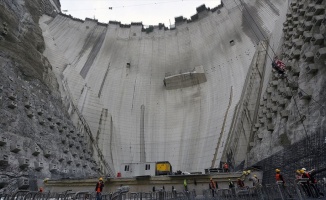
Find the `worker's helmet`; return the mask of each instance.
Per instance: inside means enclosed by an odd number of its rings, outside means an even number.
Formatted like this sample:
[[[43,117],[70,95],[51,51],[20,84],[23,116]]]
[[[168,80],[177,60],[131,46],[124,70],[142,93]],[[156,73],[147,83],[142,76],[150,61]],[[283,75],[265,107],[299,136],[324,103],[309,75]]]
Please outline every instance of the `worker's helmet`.
[[[304,174],[305,170],[301,169],[300,172],[302,174]]]
[[[306,168],[302,168],[302,170],[306,171]]]
[[[277,169],[274,171],[279,172],[280,172],[280,169]]]
[[[240,178],[237,179],[240,180]]]
[[[99,181],[103,181],[103,180],[102,176],[100,179],[99,177]]]
[[[297,171],[296,169],[296,173],[300,173],[300,172],[299,168]]]
[[[250,174],[251,172],[251,170],[247,170],[247,174]]]
[[[257,177],[257,175],[254,175],[254,177]]]
[[[231,181],[231,179],[227,179],[230,181]]]
[[[211,181],[214,179],[210,178]]]

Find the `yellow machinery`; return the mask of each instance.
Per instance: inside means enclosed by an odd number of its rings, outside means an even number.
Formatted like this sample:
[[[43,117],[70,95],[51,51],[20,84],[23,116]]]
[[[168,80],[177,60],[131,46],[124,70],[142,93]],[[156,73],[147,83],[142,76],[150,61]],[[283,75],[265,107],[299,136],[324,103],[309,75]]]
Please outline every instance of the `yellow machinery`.
[[[172,173],[172,168],[171,164],[167,161],[158,161],[160,162],[156,162],[156,171],[155,175],[171,175]]]

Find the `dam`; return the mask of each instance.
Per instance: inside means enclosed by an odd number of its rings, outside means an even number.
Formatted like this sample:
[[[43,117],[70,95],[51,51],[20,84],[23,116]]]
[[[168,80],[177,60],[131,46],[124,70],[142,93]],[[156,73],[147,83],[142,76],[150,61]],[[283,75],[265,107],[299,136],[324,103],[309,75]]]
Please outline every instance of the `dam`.
[[[325,1],[291,0],[225,0],[213,9],[200,4],[191,18],[176,17],[173,28],[162,24],[146,26],[136,20],[127,25],[116,21],[101,23],[94,19],[78,19],[62,13],[59,0],[23,0],[19,1],[3,0],[0,4],[1,11],[0,18],[0,62],[1,66],[0,95],[1,110],[0,139],[0,193],[12,194],[21,189],[36,190],[41,185],[53,192],[68,185],[64,180],[85,180],[87,187],[96,182],[98,177],[103,177],[118,188],[120,181],[132,185],[137,178],[116,176],[126,169],[125,164],[167,161],[172,165],[171,176],[177,171],[189,172],[192,181],[196,180],[203,184],[199,190],[206,188],[205,182],[211,175],[227,187],[228,177],[235,181],[240,177],[252,185],[250,175],[244,175],[242,171],[253,170],[258,173],[263,185],[275,183],[275,169],[280,168],[284,176],[294,181],[294,173],[298,168],[323,169],[325,165],[325,147],[326,135],[324,130],[325,110]],[[146,183],[163,185],[172,182],[182,185],[183,177],[159,178],[152,176]],[[271,66],[276,55],[286,67],[285,76],[280,75]],[[219,170],[223,164],[228,162],[231,174],[218,173],[209,174],[210,169]],[[73,181],[75,188],[84,188],[83,182]],[[321,180],[326,174],[322,170],[317,176]]]

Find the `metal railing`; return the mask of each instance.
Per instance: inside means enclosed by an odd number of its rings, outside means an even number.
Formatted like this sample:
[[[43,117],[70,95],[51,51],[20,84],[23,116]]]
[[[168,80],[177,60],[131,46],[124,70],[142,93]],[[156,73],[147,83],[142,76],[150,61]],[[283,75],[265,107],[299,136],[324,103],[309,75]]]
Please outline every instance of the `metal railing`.
[[[324,198],[326,185],[323,183],[312,183],[308,182],[308,179],[300,179],[289,183],[284,184],[280,181],[275,184],[270,184],[264,185],[259,184],[255,187],[248,187],[225,189],[218,189],[213,192],[209,189],[203,190],[201,194],[195,191],[185,191],[179,192],[175,190],[173,191],[166,191],[162,190],[153,192],[129,192],[129,189],[119,189],[113,193],[103,193],[98,197],[95,192],[83,191],[73,192],[70,190],[60,193],[43,193],[32,191],[21,190],[11,194],[6,194],[0,193],[0,200],[99,200],[174,200],[230,200],[236,200],[240,199],[245,200],[288,200],[292,199],[299,200],[304,200],[320,198]]]

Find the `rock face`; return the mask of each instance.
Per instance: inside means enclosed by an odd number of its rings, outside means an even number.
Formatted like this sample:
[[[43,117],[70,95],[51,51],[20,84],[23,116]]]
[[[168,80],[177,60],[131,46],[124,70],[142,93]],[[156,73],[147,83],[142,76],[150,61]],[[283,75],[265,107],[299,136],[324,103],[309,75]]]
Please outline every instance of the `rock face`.
[[[293,177],[294,170],[304,167],[308,169],[319,169],[325,167],[325,160],[320,157],[325,154],[325,108],[324,103],[326,99],[325,91],[326,79],[325,58],[326,60],[325,35],[325,1],[318,1],[311,3],[308,1],[293,2],[290,5],[282,28],[283,32],[283,42],[280,50],[280,54],[287,67],[287,78],[280,78],[275,72],[270,76],[266,91],[260,104],[256,127],[252,136],[252,141],[254,144],[248,155],[248,165],[256,163],[264,167],[266,178],[266,182],[272,182],[275,168],[282,168],[284,173],[289,177]]]
[[[42,32],[38,24],[39,17],[46,13],[53,16],[55,7],[60,8],[59,1],[46,1],[36,0],[16,1],[6,0],[0,2],[0,66],[0,116],[1,120],[0,127],[0,168],[1,174],[0,189],[5,189],[9,192],[18,188],[24,189],[36,187],[36,179],[67,177],[77,177],[93,176],[97,174],[97,168],[93,160],[91,147],[87,133],[76,129],[65,107],[62,103],[57,81],[49,61],[42,54],[45,48]]]

